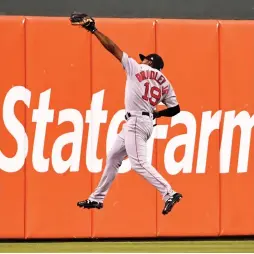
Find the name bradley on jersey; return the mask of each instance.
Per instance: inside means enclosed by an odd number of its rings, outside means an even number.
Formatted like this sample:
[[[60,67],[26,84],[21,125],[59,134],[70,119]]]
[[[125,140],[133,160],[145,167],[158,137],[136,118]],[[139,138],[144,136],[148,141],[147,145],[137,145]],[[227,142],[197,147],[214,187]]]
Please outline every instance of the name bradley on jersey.
[[[164,76],[155,71],[145,70],[147,71],[142,71],[138,73],[135,75],[139,82],[141,82],[145,80],[150,79],[154,80],[160,85],[162,85],[166,80]]]

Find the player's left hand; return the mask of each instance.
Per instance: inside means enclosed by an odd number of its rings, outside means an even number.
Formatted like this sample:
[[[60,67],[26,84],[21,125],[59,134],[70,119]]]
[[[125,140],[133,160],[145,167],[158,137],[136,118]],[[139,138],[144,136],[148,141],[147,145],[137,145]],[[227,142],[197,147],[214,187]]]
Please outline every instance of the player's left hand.
[[[92,33],[93,33],[97,30],[95,26],[95,20],[91,17],[84,13],[73,12],[70,17],[70,21],[72,25],[81,26],[87,30],[88,31]]]

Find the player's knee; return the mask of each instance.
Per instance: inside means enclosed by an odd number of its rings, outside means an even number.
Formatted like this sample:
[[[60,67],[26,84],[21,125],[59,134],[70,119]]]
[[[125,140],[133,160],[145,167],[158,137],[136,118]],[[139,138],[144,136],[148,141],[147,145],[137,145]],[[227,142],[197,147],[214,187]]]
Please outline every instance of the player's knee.
[[[110,151],[108,155],[107,156],[107,161],[112,161],[116,160],[118,156],[117,155],[117,154]]]
[[[133,159],[131,159],[131,167],[135,170],[137,168],[147,168],[149,165],[147,161],[148,160],[135,158]]]
[[[107,158],[107,162],[106,160],[107,165],[111,167],[118,168],[121,166],[122,162],[120,158],[115,154],[109,154]]]

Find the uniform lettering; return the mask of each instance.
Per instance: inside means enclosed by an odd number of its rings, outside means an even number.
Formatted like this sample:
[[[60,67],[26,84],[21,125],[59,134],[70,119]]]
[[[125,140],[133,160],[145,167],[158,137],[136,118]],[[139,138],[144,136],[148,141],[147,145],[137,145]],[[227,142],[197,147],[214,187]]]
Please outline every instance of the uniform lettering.
[[[169,90],[169,89],[168,85],[167,87],[162,87],[162,95],[167,94],[168,94]]]
[[[150,71],[148,70],[146,70],[146,79],[149,79],[150,75]]]
[[[154,80],[155,78],[155,73],[156,72],[152,71],[150,73],[150,79]]]
[[[144,71],[140,72],[140,74],[142,78],[142,80],[146,80],[146,76]]]
[[[161,85],[166,81],[165,77],[162,75],[158,78],[157,82]]]
[[[140,73],[138,73],[135,75],[139,82],[142,82],[142,77]]]
[[[154,80],[157,80],[158,72],[155,72]]]
[[[161,85],[166,82],[166,80],[164,76],[162,75],[158,76],[158,72],[150,71],[148,69],[145,73],[145,71],[140,71],[142,72],[138,73],[135,75],[138,81],[141,82],[148,79],[153,80],[154,80],[160,85]]]

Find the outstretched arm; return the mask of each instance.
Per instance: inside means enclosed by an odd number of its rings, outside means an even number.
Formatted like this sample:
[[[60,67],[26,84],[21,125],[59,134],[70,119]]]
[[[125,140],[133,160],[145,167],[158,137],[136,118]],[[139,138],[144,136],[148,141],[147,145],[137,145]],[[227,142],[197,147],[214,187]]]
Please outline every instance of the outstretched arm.
[[[84,13],[73,12],[70,17],[70,20],[72,25],[81,26],[96,36],[100,42],[104,47],[106,49],[112,54],[121,62],[122,60],[123,55],[123,51],[111,40],[109,38],[99,31],[97,29],[95,26],[95,20],[91,17]]]
[[[94,33],[94,34],[100,42],[104,47],[106,49],[113,55],[121,62],[123,54],[123,51],[110,39],[102,33],[100,31],[96,30]]]

